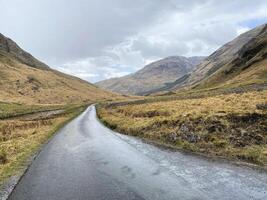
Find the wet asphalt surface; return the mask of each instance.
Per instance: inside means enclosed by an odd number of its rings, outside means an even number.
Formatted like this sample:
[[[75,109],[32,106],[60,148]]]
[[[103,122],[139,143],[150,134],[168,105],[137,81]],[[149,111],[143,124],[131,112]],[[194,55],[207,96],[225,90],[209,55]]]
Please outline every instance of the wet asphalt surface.
[[[94,106],[90,106],[85,112],[62,129],[44,148],[34,161],[9,198],[9,200],[121,200],[188,200],[209,200],[213,199],[220,200],[228,200],[232,199],[239,200],[267,200],[267,173],[244,167],[235,166],[224,162],[213,161],[196,156],[160,148],[145,143],[139,139],[128,136],[118,134],[106,128],[97,120]]]

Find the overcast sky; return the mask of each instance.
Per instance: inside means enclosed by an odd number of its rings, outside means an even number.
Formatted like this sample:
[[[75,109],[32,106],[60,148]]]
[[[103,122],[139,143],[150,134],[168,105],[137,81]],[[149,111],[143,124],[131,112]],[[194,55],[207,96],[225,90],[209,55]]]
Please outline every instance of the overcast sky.
[[[241,33],[259,25],[267,22],[267,0],[160,0],[0,0],[0,32],[17,42],[21,47],[48,64],[53,68],[79,77],[92,82],[118,76],[126,75],[139,69],[149,62],[168,56],[177,55],[189,56],[208,55],[225,43],[231,40]]]

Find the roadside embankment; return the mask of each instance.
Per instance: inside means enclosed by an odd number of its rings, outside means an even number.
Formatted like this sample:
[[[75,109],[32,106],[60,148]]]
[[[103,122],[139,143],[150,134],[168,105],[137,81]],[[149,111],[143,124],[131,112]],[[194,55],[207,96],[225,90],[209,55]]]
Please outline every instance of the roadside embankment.
[[[102,122],[110,128],[115,130],[121,133],[140,137],[173,147],[203,154],[214,157],[224,157],[232,160],[243,161],[267,167],[267,90],[247,92],[240,94],[232,94],[218,95],[200,98],[163,101],[139,103],[138,104],[130,103],[107,105],[103,104],[97,107],[98,116]]]

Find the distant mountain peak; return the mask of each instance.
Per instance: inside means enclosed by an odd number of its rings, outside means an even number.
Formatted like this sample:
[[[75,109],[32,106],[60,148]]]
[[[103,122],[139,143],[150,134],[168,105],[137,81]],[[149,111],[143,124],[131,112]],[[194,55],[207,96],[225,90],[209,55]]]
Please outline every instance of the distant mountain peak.
[[[195,67],[195,65],[199,64],[205,57],[193,57],[189,58],[182,56],[170,56],[165,58],[151,63],[145,66],[140,70],[132,74],[123,77],[110,79],[98,82],[97,85],[103,88],[113,91],[125,94],[139,94],[143,95],[164,87],[168,83],[174,81],[179,78],[192,71]]]

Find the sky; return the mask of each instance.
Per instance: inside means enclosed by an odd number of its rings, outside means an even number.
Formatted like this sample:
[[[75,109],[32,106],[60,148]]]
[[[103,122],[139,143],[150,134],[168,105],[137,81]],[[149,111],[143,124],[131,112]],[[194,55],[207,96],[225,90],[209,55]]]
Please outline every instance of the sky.
[[[207,56],[224,44],[244,32],[257,26],[267,22],[267,0],[261,0],[155,0],[27,0],[0,0],[0,33],[14,40],[24,49],[53,68],[66,73],[74,75],[91,82],[95,82],[109,78],[122,76],[136,71],[151,62],[165,57],[177,55],[184,56]]]

